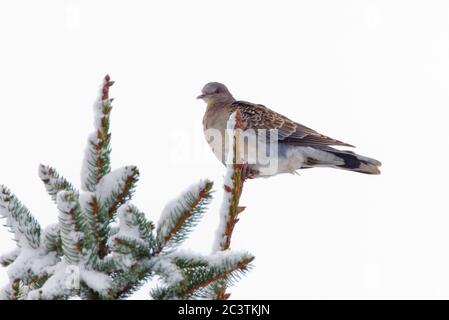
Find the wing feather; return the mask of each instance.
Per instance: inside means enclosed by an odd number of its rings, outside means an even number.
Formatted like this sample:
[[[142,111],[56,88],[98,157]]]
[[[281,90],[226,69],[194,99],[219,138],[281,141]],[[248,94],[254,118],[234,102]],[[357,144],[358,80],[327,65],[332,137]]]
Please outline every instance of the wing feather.
[[[263,129],[267,130],[274,129],[278,129],[278,140],[289,144],[301,146],[312,145],[335,145],[353,147],[352,145],[346,143],[321,134],[314,130],[291,120],[288,118],[262,105],[243,101],[236,101],[231,105],[230,114],[238,109],[241,113],[242,117],[242,121],[245,129],[252,129],[256,130]]]

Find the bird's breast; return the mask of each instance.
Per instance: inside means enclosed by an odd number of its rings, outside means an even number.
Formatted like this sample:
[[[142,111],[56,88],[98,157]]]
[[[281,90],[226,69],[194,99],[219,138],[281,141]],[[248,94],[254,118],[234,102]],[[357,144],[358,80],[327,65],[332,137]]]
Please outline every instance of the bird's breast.
[[[229,115],[227,115],[227,108],[213,105],[208,105],[205,113],[203,119],[203,129],[205,138],[211,148],[213,152],[219,160],[223,163],[225,163],[226,155],[226,126]]]

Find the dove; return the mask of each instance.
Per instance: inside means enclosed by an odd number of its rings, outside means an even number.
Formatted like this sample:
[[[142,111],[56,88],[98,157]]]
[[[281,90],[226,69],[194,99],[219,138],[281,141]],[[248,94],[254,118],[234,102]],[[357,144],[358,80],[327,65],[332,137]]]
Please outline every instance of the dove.
[[[320,167],[333,168],[374,175],[380,174],[381,161],[357,154],[352,151],[337,149],[344,147],[355,147],[349,144],[322,134],[312,129],[290,119],[280,114],[263,105],[235,99],[225,85],[217,82],[210,82],[205,85],[197,99],[202,99],[207,105],[203,120],[203,128],[206,139],[214,153],[221,162],[226,165],[229,146],[225,141],[227,136],[227,124],[231,115],[239,110],[243,133],[248,135],[245,141],[245,160],[251,167],[250,178],[261,177],[268,177],[284,173],[296,173],[301,169]]]

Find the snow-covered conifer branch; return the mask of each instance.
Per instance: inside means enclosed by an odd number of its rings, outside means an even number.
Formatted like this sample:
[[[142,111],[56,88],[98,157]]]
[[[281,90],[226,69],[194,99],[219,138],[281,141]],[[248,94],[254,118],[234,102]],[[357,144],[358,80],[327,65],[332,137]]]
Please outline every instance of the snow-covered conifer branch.
[[[216,237],[214,245],[214,251],[223,250],[227,250],[230,246],[233,229],[238,221],[238,216],[245,208],[239,205],[239,201],[243,190],[243,186],[246,176],[247,164],[243,163],[239,152],[240,148],[239,143],[240,139],[238,135],[242,127],[241,113],[237,111],[230,116],[227,126],[229,136],[228,142],[233,144],[229,148],[230,155],[228,156],[233,160],[232,164],[227,164],[227,169],[224,181],[224,196],[220,213],[220,224],[216,234]]]
[[[122,235],[114,236],[114,239],[110,242],[110,246],[116,253],[127,254],[131,254],[133,257],[138,258],[148,257],[151,253],[151,249],[148,244],[141,240],[136,238],[124,236]]]
[[[1,288],[0,289],[0,300],[14,300],[13,294],[12,292],[12,288],[11,284],[8,283],[8,284]]]
[[[150,245],[153,241],[153,236],[152,232],[155,227],[145,218],[145,214],[142,212],[135,206],[131,204],[125,204],[120,207],[117,212],[119,220],[120,225],[117,234],[119,236],[125,236],[142,240],[143,241]]]
[[[139,172],[136,166],[126,166],[115,170],[105,175],[99,182],[96,188],[96,194],[103,208],[107,211],[107,215],[109,219],[113,218],[115,213],[120,206],[131,199],[133,192],[134,194],[135,187],[139,177]]]
[[[190,299],[195,298],[209,298],[211,291],[214,292],[216,291],[207,287],[211,284],[213,289],[214,284],[225,281],[227,286],[230,286],[250,269],[250,264],[254,258],[245,258],[237,262],[231,263],[223,263],[223,265],[201,269],[184,269],[187,271],[183,277],[189,281],[184,282],[182,288],[180,295],[181,297]],[[219,296],[220,300],[227,299],[230,295],[226,293],[222,296],[224,297]]]
[[[113,84],[114,82],[110,80],[109,75],[106,75],[100,92],[100,96],[94,106],[94,112],[95,116],[94,125],[94,132],[89,136],[88,143],[85,152],[81,174],[82,189],[85,191],[95,191],[96,186],[103,176],[110,172],[111,169],[110,164],[110,143],[111,135],[109,131],[110,115],[112,108],[111,102],[114,100],[109,98],[109,89]]]
[[[6,218],[6,226],[9,227],[19,245],[23,245],[22,241],[26,241],[31,248],[38,248],[40,244],[40,238],[41,228],[39,224],[31,214],[29,210],[23,205],[19,201],[6,187],[0,185],[0,217]]]
[[[41,245],[47,253],[54,251],[61,253],[62,253],[62,244],[60,234],[59,225],[57,224],[51,224],[44,229],[41,239]]]
[[[43,182],[48,193],[56,204],[56,196],[58,192],[64,190],[68,191],[77,192],[70,182],[67,181],[64,177],[60,176],[54,168],[40,164],[39,167],[39,177]]]
[[[15,261],[15,259],[19,256],[20,252],[20,250],[21,249],[17,248],[7,253],[0,256],[0,265],[4,267],[6,267],[8,266]]]
[[[179,252],[181,253],[170,254],[159,263],[169,274],[164,280],[167,286],[155,288],[151,295],[157,299],[185,299],[208,298],[214,293],[213,285],[219,282],[225,281],[229,285],[250,269],[250,264],[254,257],[246,253],[220,252],[214,254],[210,256],[205,256],[189,253],[191,252]]]
[[[59,226],[63,247],[64,254],[68,262],[76,265],[80,260],[83,248],[82,243],[84,236],[85,225],[78,202],[78,195],[69,191],[60,191],[57,196],[57,206],[59,210]]]
[[[95,193],[90,192],[86,192],[79,195],[79,205],[85,221],[87,234],[85,234],[85,241],[88,241],[91,255],[95,256],[97,254],[100,259],[106,255],[106,242],[109,235],[109,219],[106,211],[102,209]]]
[[[224,180],[224,195],[222,205],[220,211],[220,223],[216,233],[215,243],[214,241],[213,251],[227,251],[230,247],[232,235],[235,226],[238,221],[238,215],[246,208],[238,205],[243,190],[243,186],[248,169],[248,165],[242,161],[242,157],[240,153],[242,149],[239,144],[241,140],[239,136],[240,132],[243,128],[241,114],[237,109],[230,117],[227,123],[227,132],[229,136],[227,140],[230,144],[228,157],[232,159],[232,163],[227,165],[227,171]],[[220,300],[227,299],[230,295],[225,291],[228,285],[226,276],[222,281],[216,283],[214,287],[214,298]]]
[[[27,299],[32,300],[54,300],[65,299],[71,296],[73,293],[78,292],[78,283],[73,283],[70,281],[73,274],[77,272],[78,268],[69,268],[70,266],[67,261],[63,260],[52,267],[52,275],[39,287],[35,289],[30,291],[27,295]]]
[[[228,269],[233,265],[237,264],[243,261],[252,260],[255,258],[252,255],[246,252],[233,252],[228,250],[226,251],[219,251],[207,256],[206,255],[196,254],[192,252],[184,250],[179,250],[167,255],[173,262],[177,266],[182,269],[186,268],[207,267],[205,266],[214,267],[220,267],[227,266]]]
[[[112,276],[111,289],[109,295],[116,299],[121,299],[125,298],[131,294],[141,286],[147,278],[149,278],[151,274],[151,270],[146,262],[147,261],[137,261],[129,266],[126,270],[115,272]]]
[[[117,233],[111,236],[108,242],[111,249],[117,254],[124,255],[131,254],[133,260],[134,259],[149,257],[152,253],[153,239],[152,232],[143,213],[138,210],[133,204],[125,204],[120,207],[117,213],[119,220],[119,227]]]
[[[164,209],[159,220],[157,231],[158,252],[162,251],[164,248],[169,247],[173,248],[181,243],[198,223],[211,199],[211,191],[213,184],[210,180],[205,180],[193,185],[177,198],[168,203]]]
[[[144,213],[138,210],[134,205],[128,203],[123,205],[118,209],[117,214],[119,221],[119,226],[109,239],[107,243],[108,247],[112,252],[98,265],[99,269],[109,272],[112,278],[108,297],[123,298],[130,294],[139,287],[146,278],[149,277],[152,271],[147,262],[148,262],[154,250],[153,227],[152,223],[146,220]]]

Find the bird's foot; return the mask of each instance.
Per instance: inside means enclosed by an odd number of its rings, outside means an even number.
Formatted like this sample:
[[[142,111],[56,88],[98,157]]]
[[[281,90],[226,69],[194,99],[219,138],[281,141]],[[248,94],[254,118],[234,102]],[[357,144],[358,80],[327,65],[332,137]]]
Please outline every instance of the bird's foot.
[[[254,167],[248,164],[244,164],[243,167],[242,174],[243,172],[243,178],[246,179],[252,179],[256,178],[259,174],[259,171],[253,168]]]

